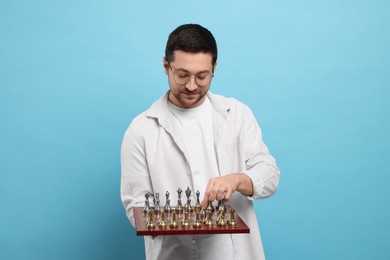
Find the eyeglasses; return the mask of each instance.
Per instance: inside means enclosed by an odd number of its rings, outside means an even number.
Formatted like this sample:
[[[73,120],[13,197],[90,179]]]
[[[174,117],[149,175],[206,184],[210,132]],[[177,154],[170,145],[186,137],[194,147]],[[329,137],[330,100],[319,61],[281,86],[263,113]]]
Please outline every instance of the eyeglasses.
[[[181,70],[173,69],[174,67],[170,65],[169,66],[173,74],[173,78],[176,84],[186,85],[191,79],[193,76],[195,79],[195,81],[198,86],[207,86],[211,81],[214,75],[213,73],[207,71],[198,73],[199,74],[193,75]]]

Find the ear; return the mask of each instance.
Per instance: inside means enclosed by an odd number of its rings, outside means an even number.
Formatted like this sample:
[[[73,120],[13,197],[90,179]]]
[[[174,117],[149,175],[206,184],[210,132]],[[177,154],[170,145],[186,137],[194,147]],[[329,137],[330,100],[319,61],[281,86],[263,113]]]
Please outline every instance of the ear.
[[[166,75],[168,75],[169,66],[169,62],[167,61],[165,57],[163,57],[163,64],[164,70]]]

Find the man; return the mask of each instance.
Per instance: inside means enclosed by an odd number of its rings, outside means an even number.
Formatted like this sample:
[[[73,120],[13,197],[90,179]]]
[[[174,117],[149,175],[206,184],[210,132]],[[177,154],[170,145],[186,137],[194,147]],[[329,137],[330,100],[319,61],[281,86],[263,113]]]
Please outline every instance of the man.
[[[194,24],[178,26],[170,35],[167,43],[163,65],[168,78],[169,90],[147,110],[134,119],[127,130],[123,139],[121,155],[122,165],[121,198],[130,222],[134,225],[132,207],[144,207],[145,193],[156,194],[164,194],[168,190],[172,196],[179,188],[189,187],[193,191],[200,191],[203,197],[201,203],[203,209],[210,203],[224,199],[241,217],[250,229],[250,234],[189,235],[145,237],[146,259],[265,259],[257,221],[253,207],[252,200],[271,196],[276,191],[279,180],[279,172],[274,159],[269,153],[262,140],[261,130],[249,108],[235,99],[227,98],[210,93],[209,89],[217,66],[217,47],[213,35],[204,27]]]

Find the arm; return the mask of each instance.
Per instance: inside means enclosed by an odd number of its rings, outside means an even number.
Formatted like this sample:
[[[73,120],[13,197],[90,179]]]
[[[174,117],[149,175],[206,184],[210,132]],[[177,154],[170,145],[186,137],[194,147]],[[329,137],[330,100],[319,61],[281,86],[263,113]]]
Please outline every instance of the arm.
[[[201,208],[206,208],[209,201],[220,200],[223,198],[226,201],[230,199],[232,194],[237,191],[250,197],[253,193],[253,187],[252,182],[249,176],[243,173],[233,173],[222,176],[216,177],[211,178],[209,181],[206,189],[204,198],[201,204]]]
[[[130,126],[124,136],[121,149],[121,199],[128,218],[134,227],[133,207],[142,206],[144,205],[145,193],[152,191],[149,173],[146,161],[144,145],[142,137],[135,134]]]
[[[276,191],[278,184],[280,175],[274,159],[270,154],[262,139],[261,130],[257,123],[255,118],[249,108],[244,105],[236,117],[234,125],[239,126],[238,135],[239,150],[243,160],[245,160],[245,169],[239,173],[233,173],[218,177],[211,178],[208,183],[202,203],[203,208],[207,207],[208,201],[220,200],[223,195],[225,200],[229,200],[233,192],[237,191],[245,195],[250,199],[266,198],[270,196]]]
[[[246,106],[244,106],[243,113],[243,120],[242,127],[240,131],[240,146],[245,159],[246,170],[243,172],[252,180],[253,194],[248,198],[253,199],[268,198],[276,192],[279,183],[280,173],[275,160],[269,152],[267,147],[262,140],[262,132],[251,110]]]

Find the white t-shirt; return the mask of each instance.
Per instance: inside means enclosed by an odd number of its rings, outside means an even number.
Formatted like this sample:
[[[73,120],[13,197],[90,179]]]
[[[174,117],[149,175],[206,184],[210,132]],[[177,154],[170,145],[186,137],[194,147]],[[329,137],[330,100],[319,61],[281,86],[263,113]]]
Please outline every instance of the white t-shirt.
[[[212,107],[209,99],[207,97],[206,100],[198,107],[187,109],[178,107],[169,102],[169,107],[179,124],[184,138],[184,141],[193,177],[194,192],[199,191],[202,197],[205,191],[209,179],[215,176],[219,176],[218,169],[214,147],[213,132],[213,124]]]
[[[198,107],[188,109],[177,107],[168,101],[168,106],[177,120],[180,126],[182,132],[187,153],[192,172],[193,185],[194,193],[199,189],[201,202],[208,182],[211,177],[219,176],[216,156],[214,148],[213,129],[213,115],[212,106],[210,101],[207,96],[205,101]],[[197,245],[198,259],[233,259],[232,235],[226,234],[220,235],[199,235],[193,237],[193,244]],[[192,196],[196,198],[195,194],[191,194],[195,196]],[[193,200],[191,203],[194,204]]]

